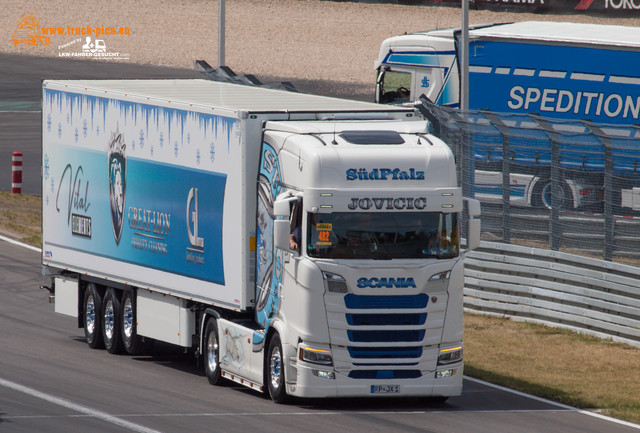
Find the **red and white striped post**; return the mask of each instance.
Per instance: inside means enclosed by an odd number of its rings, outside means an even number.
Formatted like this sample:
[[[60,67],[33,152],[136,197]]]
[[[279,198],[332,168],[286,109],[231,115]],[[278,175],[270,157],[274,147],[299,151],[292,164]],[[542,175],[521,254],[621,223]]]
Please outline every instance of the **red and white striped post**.
[[[12,193],[21,194],[22,182],[22,172],[23,154],[20,152],[13,152],[12,157]]]

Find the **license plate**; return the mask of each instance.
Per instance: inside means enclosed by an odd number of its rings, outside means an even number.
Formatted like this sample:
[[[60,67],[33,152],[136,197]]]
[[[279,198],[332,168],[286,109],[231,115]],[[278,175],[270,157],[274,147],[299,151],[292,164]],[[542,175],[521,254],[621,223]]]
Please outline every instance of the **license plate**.
[[[400,386],[398,385],[372,385],[371,388],[371,393],[378,393],[382,394],[391,393],[399,393],[400,391]]]

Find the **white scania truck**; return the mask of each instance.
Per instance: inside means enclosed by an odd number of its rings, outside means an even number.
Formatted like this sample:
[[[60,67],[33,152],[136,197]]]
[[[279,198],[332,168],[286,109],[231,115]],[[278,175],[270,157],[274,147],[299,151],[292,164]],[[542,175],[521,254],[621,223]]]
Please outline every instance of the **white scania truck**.
[[[426,133],[426,122],[417,120],[412,109],[200,80],[43,81],[43,270],[51,279],[56,312],[76,317],[90,347],[137,354],[148,341],[157,340],[192,349],[202,358],[207,378],[214,385],[225,378],[268,393],[276,403],[291,397],[393,396],[424,396],[442,399],[461,393],[463,360],[462,325],[463,268],[460,231],[464,200],[456,181],[454,158],[446,144]],[[468,249],[479,245],[479,203],[468,199]]]

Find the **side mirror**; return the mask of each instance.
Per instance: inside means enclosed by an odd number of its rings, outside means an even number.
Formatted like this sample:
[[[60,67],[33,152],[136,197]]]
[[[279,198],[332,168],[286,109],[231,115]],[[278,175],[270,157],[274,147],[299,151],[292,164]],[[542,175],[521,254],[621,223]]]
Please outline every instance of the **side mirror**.
[[[296,196],[292,196],[290,192],[286,192],[279,195],[274,203],[274,216],[281,219],[275,219],[273,228],[274,232],[274,245],[278,248],[287,251],[291,251],[290,246],[291,223],[290,219],[291,205],[292,202],[300,201],[302,199]]]
[[[290,223],[289,219],[282,219],[278,220],[275,220],[273,228],[274,232],[274,245],[278,248],[286,251],[290,251]]]
[[[467,204],[468,221],[467,244],[468,251],[478,248],[480,243],[481,223],[480,219],[475,218],[481,216],[481,210],[480,203],[477,199],[464,198],[464,200]]]
[[[382,68],[376,80],[375,93],[375,97],[374,102],[377,103],[381,103],[380,98],[381,82],[384,71]]]

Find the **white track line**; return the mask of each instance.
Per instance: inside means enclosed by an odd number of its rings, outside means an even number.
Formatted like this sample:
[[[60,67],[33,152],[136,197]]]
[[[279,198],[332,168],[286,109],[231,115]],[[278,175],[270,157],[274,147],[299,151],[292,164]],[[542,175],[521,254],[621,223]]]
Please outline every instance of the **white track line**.
[[[621,420],[607,416],[573,407],[535,396],[524,393],[477,379],[466,376],[463,379],[473,382],[500,390],[548,404],[567,410],[575,411],[581,414],[590,416],[625,426],[639,430],[640,430],[640,425]]]
[[[0,235],[0,240],[16,245],[29,249],[33,251],[39,252],[43,251],[40,248],[26,244],[22,242]]]
[[[127,429],[135,432],[144,433],[159,433],[157,430],[151,429],[122,419],[108,414],[104,412],[74,403],[59,397],[49,394],[0,378],[0,386],[34,397],[41,399],[59,406],[67,408],[101,420]]]

